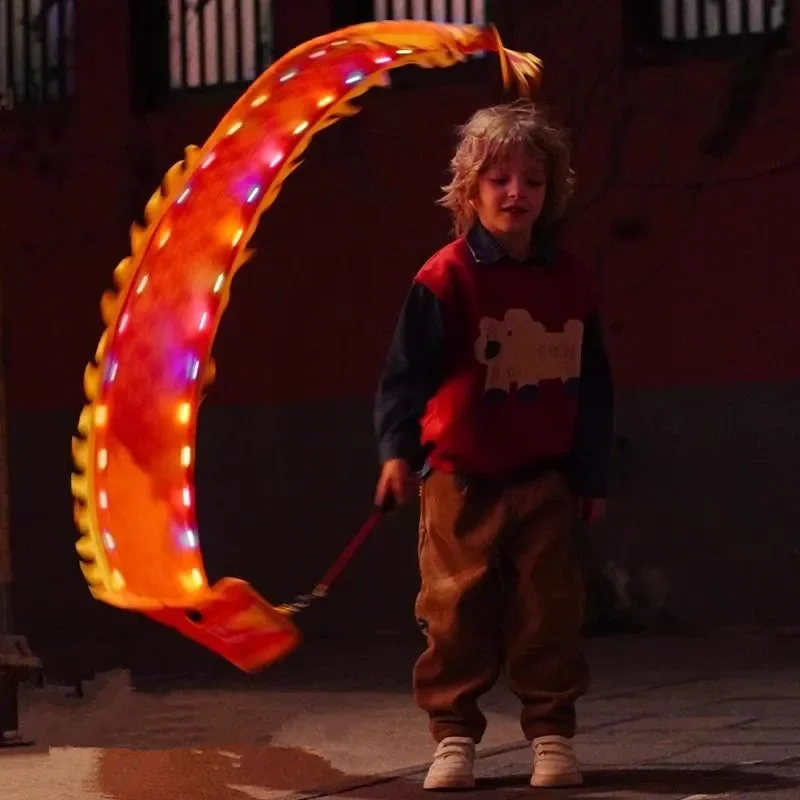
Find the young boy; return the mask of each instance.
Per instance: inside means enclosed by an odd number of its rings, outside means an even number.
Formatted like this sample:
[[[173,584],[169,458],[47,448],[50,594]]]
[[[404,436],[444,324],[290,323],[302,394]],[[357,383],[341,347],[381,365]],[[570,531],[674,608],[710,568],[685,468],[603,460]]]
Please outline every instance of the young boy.
[[[535,105],[523,102],[480,110],[462,129],[442,203],[454,215],[456,239],[433,256],[416,276],[401,313],[376,397],[376,426],[382,467],[375,500],[407,502],[418,476],[420,501],[419,560],[421,580],[415,615],[428,643],[413,672],[417,705],[428,714],[436,751],[424,784],[427,789],[472,788],[475,747],[485,732],[486,720],[476,704],[504,670],[509,686],[522,702],[521,727],[533,750],[532,786],[575,786],[583,781],[570,741],[575,732],[575,702],[588,688],[588,671],[580,646],[584,593],[572,533],[579,517],[593,522],[604,514],[605,478],[612,436],[613,392],[591,276],[578,259],[556,247],[555,228],[572,194],[573,175],[564,136]]]

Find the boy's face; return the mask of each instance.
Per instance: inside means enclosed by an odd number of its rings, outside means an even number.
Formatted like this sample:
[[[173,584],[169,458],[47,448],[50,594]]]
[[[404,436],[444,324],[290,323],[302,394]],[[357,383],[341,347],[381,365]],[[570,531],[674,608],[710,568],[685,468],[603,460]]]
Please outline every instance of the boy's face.
[[[509,154],[508,158],[491,165],[482,173],[479,179],[477,195],[472,202],[479,219],[489,232],[501,239],[515,239],[522,236],[529,237],[534,224],[542,212],[546,189],[546,169],[542,160],[518,151]]]

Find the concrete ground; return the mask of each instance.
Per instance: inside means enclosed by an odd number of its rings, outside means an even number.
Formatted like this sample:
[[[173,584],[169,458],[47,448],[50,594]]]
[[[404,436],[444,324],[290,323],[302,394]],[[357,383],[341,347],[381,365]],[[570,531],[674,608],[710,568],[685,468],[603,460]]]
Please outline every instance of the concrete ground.
[[[107,673],[88,685],[83,700],[53,688],[22,691],[22,732],[38,741],[34,748],[0,751],[0,796],[5,800],[295,800],[306,798],[349,800],[408,800],[432,796],[420,788],[432,747],[423,718],[410,701],[407,677],[420,642],[374,641],[366,643],[310,642],[287,661],[258,677],[234,676],[140,681],[123,672]],[[527,785],[530,767],[528,746],[520,740],[515,701],[500,686],[484,699],[490,728],[478,761],[479,789],[459,796],[510,800],[523,797],[597,800],[742,798],[780,800],[800,797],[800,637],[741,633],[703,637],[608,638],[591,640],[587,646],[595,672],[593,689],[580,706],[581,732],[575,744],[585,769],[586,786],[576,790],[533,790]]]

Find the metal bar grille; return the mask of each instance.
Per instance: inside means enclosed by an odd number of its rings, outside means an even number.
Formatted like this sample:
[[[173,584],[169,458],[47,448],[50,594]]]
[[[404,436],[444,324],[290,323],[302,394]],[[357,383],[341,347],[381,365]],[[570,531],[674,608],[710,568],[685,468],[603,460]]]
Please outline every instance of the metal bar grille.
[[[487,20],[487,0],[374,0],[374,19],[379,21],[408,19],[423,20],[460,24],[485,24]]]
[[[75,0],[0,0],[0,106],[7,108],[26,103],[42,103],[64,99],[73,92],[73,41]]]
[[[170,24],[170,86],[176,90],[245,83],[255,79],[271,61],[273,52],[272,0],[169,0]]]
[[[788,20],[788,0],[660,0],[661,26],[661,38],[672,41],[685,41],[718,39],[724,37],[733,37],[772,34],[784,28]]]

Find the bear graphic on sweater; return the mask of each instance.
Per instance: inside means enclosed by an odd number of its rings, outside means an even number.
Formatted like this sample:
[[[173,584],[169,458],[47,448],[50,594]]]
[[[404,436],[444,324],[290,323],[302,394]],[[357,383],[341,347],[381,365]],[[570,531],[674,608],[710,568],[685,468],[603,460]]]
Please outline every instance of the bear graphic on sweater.
[[[484,316],[479,323],[479,336],[475,344],[476,359],[487,368],[485,387],[486,394],[498,397],[508,395],[514,387],[522,396],[535,397],[540,382],[544,380],[559,380],[570,390],[575,390],[580,375],[583,326],[580,320],[568,320],[562,331],[549,332],[524,309],[509,309],[501,320]]]

